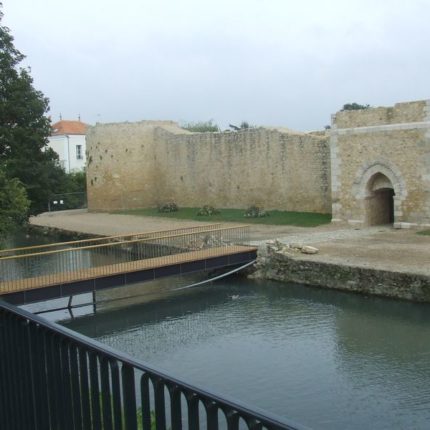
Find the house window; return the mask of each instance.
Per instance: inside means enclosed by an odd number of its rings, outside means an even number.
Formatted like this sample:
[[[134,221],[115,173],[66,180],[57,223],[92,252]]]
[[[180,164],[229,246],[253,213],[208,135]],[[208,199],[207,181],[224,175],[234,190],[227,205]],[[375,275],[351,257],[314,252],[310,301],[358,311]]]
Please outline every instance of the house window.
[[[83,159],[82,146],[83,145],[76,145],[76,159],[80,160]]]

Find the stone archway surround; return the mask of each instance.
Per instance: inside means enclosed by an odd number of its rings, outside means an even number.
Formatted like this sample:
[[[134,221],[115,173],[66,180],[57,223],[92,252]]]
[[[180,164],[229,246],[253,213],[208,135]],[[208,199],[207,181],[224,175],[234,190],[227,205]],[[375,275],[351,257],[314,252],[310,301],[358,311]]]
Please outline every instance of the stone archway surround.
[[[361,213],[359,217],[364,224],[365,220],[365,200],[369,195],[368,184],[371,178],[377,174],[381,174],[387,177],[390,181],[393,187],[395,194],[393,198],[394,202],[394,223],[398,222],[402,222],[403,218],[402,205],[407,196],[407,192],[404,180],[399,168],[388,160],[379,159],[372,162],[363,164],[357,173],[352,188],[352,193],[355,198]]]

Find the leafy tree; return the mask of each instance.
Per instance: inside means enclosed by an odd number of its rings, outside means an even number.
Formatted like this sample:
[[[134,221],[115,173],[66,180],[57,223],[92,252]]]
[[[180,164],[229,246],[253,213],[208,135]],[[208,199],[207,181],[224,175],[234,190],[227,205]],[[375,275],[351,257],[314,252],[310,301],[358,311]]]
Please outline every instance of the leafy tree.
[[[73,172],[67,175],[66,177],[67,179],[66,188],[65,192],[85,192],[86,190],[86,172],[84,171],[80,171],[78,172]]]
[[[219,132],[220,130],[219,126],[213,122],[212,118],[211,120],[207,121],[194,122],[186,123],[182,125],[182,128],[188,130],[192,132]]]
[[[256,128],[256,126],[254,125],[249,124],[247,121],[242,121],[240,125],[238,126],[231,124],[229,124],[229,127],[235,131],[238,131],[243,130]]]
[[[240,128],[243,129],[247,129],[256,128],[254,127],[256,126],[252,125],[246,121],[242,121],[240,125]]]
[[[50,195],[50,210],[60,210],[81,208],[86,206],[86,173],[84,172],[74,172],[66,174],[64,182],[56,189],[56,193]],[[62,200],[63,203],[55,205],[54,201]]]
[[[359,104],[354,102],[355,103],[348,103],[343,105],[342,111],[357,110],[365,109],[369,109],[370,107],[370,105],[369,104],[363,105]]]
[[[59,164],[57,154],[47,147],[47,139],[51,131],[50,120],[46,115],[49,109],[48,100],[42,93],[33,87],[33,81],[29,70],[18,66],[25,57],[14,46],[12,37],[9,29],[1,24],[3,14],[0,9],[0,166],[4,169],[7,179],[18,178],[25,188],[31,202],[30,209],[31,213],[45,211],[49,195],[64,181],[65,173]]]
[[[28,211],[30,204],[25,189],[18,179],[8,179],[4,171],[0,170],[0,240],[4,238],[7,234],[12,232],[26,221]]]

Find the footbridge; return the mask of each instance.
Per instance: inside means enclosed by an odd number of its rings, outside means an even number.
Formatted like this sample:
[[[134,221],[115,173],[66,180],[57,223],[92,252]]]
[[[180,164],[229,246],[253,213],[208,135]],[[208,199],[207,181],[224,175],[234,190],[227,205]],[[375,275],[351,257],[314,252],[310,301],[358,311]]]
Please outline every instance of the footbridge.
[[[209,225],[171,230],[122,235],[3,250],[0,251],[0,298],[14,304],[19,305],[80,294],[152,280],[167,276],[178,275],[207,270],[237,267],[255,260],[257,249],[248,245],[249,225],[227,226],[220,224]]]

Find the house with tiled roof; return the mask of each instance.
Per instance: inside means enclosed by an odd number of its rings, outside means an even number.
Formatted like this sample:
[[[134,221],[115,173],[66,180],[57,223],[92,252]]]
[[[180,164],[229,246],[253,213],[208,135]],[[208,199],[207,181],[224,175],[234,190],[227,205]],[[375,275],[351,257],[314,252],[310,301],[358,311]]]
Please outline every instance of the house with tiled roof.
[[[80,121],[66,120],[61,120],[52,125],[52,133],[48,140],[48,146],[52,148],[59,156],[60,162],[67,173],[80,171],[84,170],[86,163],[86,132],[89,125]]]

